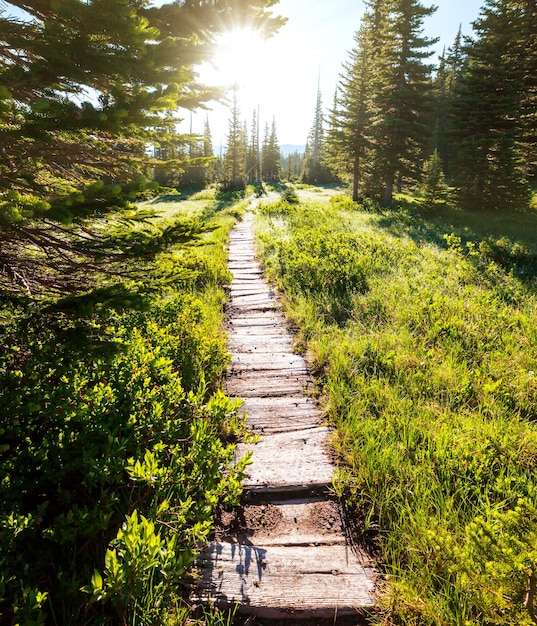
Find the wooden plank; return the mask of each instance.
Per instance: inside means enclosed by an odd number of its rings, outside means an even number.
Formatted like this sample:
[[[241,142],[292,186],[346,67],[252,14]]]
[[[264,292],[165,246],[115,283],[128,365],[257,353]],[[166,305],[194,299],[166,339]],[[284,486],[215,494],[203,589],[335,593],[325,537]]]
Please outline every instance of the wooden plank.
[[[231,350],[238,353],[267,352],[271,351],[274,353],[292,353],[293,343],[291,338],[284,334],[272,334],[268,335],[264,332],[253,335],[250,333],[239,333],[235,332],[228,335],[228,345]]]
[[[314,428],[320,425],[320,414],[315,404],[311,398],[301,395],[290,395],[282,397],[249,397],[243,398],[244,403],[240,410],[242,414],[246,414],[248,429],[255,433],[260,434],[280,433]]]
[[[230,313],[228,320],[229,324],[233,326],[237,325],[246,326],[264,321],[269,321],[280,325],[285,328],[286,321],[282,314],[278,310],[261,312],[257,311],[237,311],[228,305],[228,309],[230,309]],[[232,315],[230,314],[240,313],[239,315]]]
[[[229,374],[231,376],[238,371],[257,371],[278,370],[285,374],[290,373],[308,373],[309,371],[302,356],[294,354],[290,352],[284,353],[251,351],[249,352],[237,352],[232,355]]]
[[[225,384],[227,393],[234,396],[246,398],[249,397],[261,397],[265,398],[272,397],[294,396],[309,391],[313,392],[314,387],[308,375],[304,374],[300,375],[283,375],[278,372],[272,372],[254,373],[252,371],[249,375],[241,374],[236,374],[231,378],[227,379]]]
[[[202,573],[197,592],[199,601],[210,600],[220,607],[230,607],[238,603],[240,612],[265,619],[290,617],[303,618],[334,618],[338,615],[353,615],[362,610],[373,608],[375,587],[374,574],[369,568],[365,568],[346,545],[290,546],[277,546],[248,543],[235,543],[213,542],[197,561]]]
[[[289,492],[299,490],[317,489],[331,483],[334,467],[325,449],[328,435],[330,431],[326,426],[311,429],[264,436],[258,443],[237,445],[237,457],[242,457],[249,451],[253,452],[252,464],[247,467],[244,487],[254,495],[261,493]]]
[[[240,330],[240,332],[251,334],[257,332],[257,329],[262,328],[273,328],[276,334],[289,335],[289,331],[280,322],[276,311],[261,311],[254,315],[237,315],[232,319],[228,319],[228,326],[233,329]],[[267,332],[265,329],[263,332]]]
[[[245,295],[233,296],[230,301],[232,307],[239,308],[245,308],[251,311],[258,310],[267,311],[275,308],[276,304],[275,299],[263,294],[264,295]]]

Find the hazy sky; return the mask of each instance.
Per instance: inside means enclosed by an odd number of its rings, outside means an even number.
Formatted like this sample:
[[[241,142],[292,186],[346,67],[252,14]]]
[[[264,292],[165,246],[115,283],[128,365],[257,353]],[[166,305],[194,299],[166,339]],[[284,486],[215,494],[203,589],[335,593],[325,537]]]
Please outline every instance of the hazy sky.
[[[273,10],[289,19],[287,23],[275,36],[263,43],[249,41],[243,46],[236,40],[223,40],[220,68],[202,68],[201,77],[205,82],[217,84],[239,82],[238,95],[242,118],[250,126],[253,110],[260,106],[260,119],[263,127],[275,117],[280,144],[304,144],[313,121],[319,72],[324,107],[330,106],[343,62],[348,61],[348,53],[354,45],[354,36],[359,27],[364,8],[362,0],[280,0]],[[483,0],[436,0],[438,10],[424,22],[425,34],[431,38],[440,37],[440,41],[434,48],[438,52],[452,44],[460,24],[464,35],[471,35],[471,23],[478,16]],[[225,145],[230,110],[216,104],[209,114],[213,143]],[[194,116],[193,128],[195,132],[202,132],[205,114]],[[437,54],[431,60],[436,62]]]

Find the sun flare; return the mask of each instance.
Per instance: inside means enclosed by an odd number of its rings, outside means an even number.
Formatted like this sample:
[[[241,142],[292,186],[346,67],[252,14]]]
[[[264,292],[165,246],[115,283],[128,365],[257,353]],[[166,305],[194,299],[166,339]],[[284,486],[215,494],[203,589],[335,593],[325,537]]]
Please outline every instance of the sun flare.
[[[219,84],[230,85],[246,86],[254,82],[262,69],[267,53],[267,42],[257,31],[247,28],[242,28],[229,31],[223,34],[217,44],[213,59],[214,70],[217,74]]]

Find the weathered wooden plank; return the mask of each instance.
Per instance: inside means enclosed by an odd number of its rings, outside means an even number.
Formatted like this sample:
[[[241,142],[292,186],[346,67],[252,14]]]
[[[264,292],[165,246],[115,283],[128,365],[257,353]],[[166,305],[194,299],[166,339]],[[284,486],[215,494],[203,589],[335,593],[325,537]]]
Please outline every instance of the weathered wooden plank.
[[[241,280],[249,280],[251,279],[256,280],[260,279],[263,275],[261,268],[256,264],[251,265],[249,269],[242,263],[239,264],[235,264],[238,266],[231,270],[234,279]]]
[[[293,616],[297,618],[317,617],[334,618],[338,615],[353,615],[374,606],[374,574],[369,568],[365,568],[346,546],[339,545],[297,546],[276,546],[247,543],[227,543],[213,542],[201,556],[198,563],[202,573],[198,588],[199,600],[210,600],[220,607],[229,607],[238,603],[240,612],[267,619]]]
[[[314,387],[308,375],[304,374],[298,375],[283,375],[278,372],[269,372],[256,373],[252,372],[247,374],[243,373],[236,373],[233,377],[226,380],[226,390],[229,395],[246,398],[249,397],[264,397],[295,396],[308,391],[313,391]]]
[[[311,398],[301,395],[280,397],[246,397],[242,399],[244,403],[240,410],[242,414],[246,414],[248,429],[255,433],[260,434],[280,433],[315,428],[320,425],[320,415],[315,404]]]
[[[245,295],[233,296],[230,300],[231,306],[238,308],[246,308],[250,311],[257,310],[267,310],[274,309],[276,306],[275,298],[264,294],[260,295]]]
[[[228,292],[232,302],[238,297],[249,296],[255,296],[273,299],[273,296],[271,296],[263,289],[255,285],[250,286],[236,288],[233,288]]]
[[[262,282],[258,279],[253,279],[249,280],[234,281],[230,290],[230,295],[239,292],[249,292],[253,290],[257,292],[262,293],[268,296],[270,292]]]
[[[259,326],[275,326],[279,331],[287,333],[290,332],[281,323],[279,319],[279,315],[277,310],[254,311],[242,311],[239,309],[229,307],[233,316],[227,320],[229,327],[234,328],[244,328],[246,333],[250,329]]]
[[[243,275],[245,276],[235,277],[233,279],[232,289],[247,287],[259,286],[260,290],[261,289],[267,290],[266,284],[263,284],[262,277],[252,275],[250,276]]]
[[[299,490],[315,489],[331,483],[334,467],[325,449],[328,435],[330,431],[326,426],[312,429],[263,436],[260,442],[252,444],[240,444],[237,448],[237,456],[242,457],[248,450],[253,453],[252,464],[247,467],[244,485],[252,494],[284,492]]]
[[[231,350],[238,353],[247,353],[254,352],[265,353],[270,351],[274,353],[292,353],[293,343],[291,338],[285,334],[272,334],[267,335],[266,330],[255,334],[249,333],[241,333],[235,332],[228,335],[228,345]]]
[[[271,352],[237,352],[232,355],[229,374],[233,375],[235,371],[247,371],[245,370],[257,371],[278,370],[285,374],[289,373],[309,373],[303,357],[289,352],[285,353]]]

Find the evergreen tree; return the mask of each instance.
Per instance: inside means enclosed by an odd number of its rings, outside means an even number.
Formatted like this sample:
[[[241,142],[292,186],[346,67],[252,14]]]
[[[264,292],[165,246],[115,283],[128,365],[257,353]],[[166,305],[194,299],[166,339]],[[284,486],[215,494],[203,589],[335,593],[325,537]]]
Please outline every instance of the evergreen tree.
[[[261,180],[260,163],[261,161],[259,139],[259,121],[257,111],[253,111],[252,119],[250,139],[248,146],[246,161],[246,169],[249,182],[250,181],[258,182]]]
[[[204,143],[203,148],[203,156],[210,158],[214,157],[214,152],[213,147],[212,136],[210,128],[208,116],[207,116],[204,123],[204,130],[203,139]]]
[[[454,43],[440,58],[440,62],[434,82],[434,132],[432,146],[432,151],[437,150],[443,164],[443,170],[449,177],[451,164],[455,157],[456,147],[450,140],[450,127],[451,109],[456,85],[461,75],[465,62],[465,55],[463,51],[461,27],[460,26]]]
[[[194,66],[209,58],[214,37],[229,25],[250,22],[269,31],[283,23],[267,10],[276,0],[187,0],[154,6],[142,0],[131,2],[102,2],[98,0],[61,0],[57,2],[43,2],[36,0],[10,0],[0,9],[0,30],[2,37],[0,54],[0,239],[12,241],[29,237],[23,223],[27,218],[70,221],[94,207],[102,207],[123,192],[117,183],[131,183],[150,166],[146,145],[152,145],[163,154],[176,143],[178,156],[189,158],[178,146],[184,141],[176,131],[176,109],[193,110],[221,93],[197,84]],[[3,274],[28,285],[40,279],[36,273],[30,277],[23,261],[24,247],[21,243],[16,252],[1,252],[0,264],[7,269]],[[34,223],[32,236],[39,247],[55,250],[50,238],[39,232]],[[26,12],[24,20],[15,18],[14,6]],[[61,247],[68,237],[65,233],[61,237]]]
[[[456,173],[455,181],[461,205],[470,208],[482,207],[500,209],[515,209],[527,206],[530,196],[527,178],[532,142],[531,135],[535,133],[527,124],[527,117],[535,119],[535,93],[530,86],[536,79],[529,75],[535,58],[535,3],[517,0],[486,0],[479,17],[474,24],[476,39],[467,46],[468,63],[456,86],[452,117],[453,139],[457,146]]]
[[[234,94],[226,148],[224,155],[223,166],[223,185],[226,190],[243,190],[246,186],[246,173],[245,169],[246,155],[246,137],[243,124],[240,119],[240,111],[237,96],[237,91],[234,89]]]
[[[208,183],[213,183],[216,179],[216,163],[213,146],[212,137],[208,116],[207,116],[204,124],[203,145],[203,155],[208,161],[206,168],[206,172],[205,181]]]
[[[277,136],[276,125],[275,119],[274,118],[270,130],[269,130],[268,122],[265,127],[265,131],[261,157],[262,169],[262,176],[263,180],[272,182],[280,180],[281,164],[281,155],[279,143]]]
[[[430,75],[433,67],[423,61],[433,54],[426,49],[437,41],[423,37],[423,20],[434,13],[436,7],[426,8],[417,0],[389,0],[385,5],[388,10],[381,16],[382,23],[376,36],[376,45],[378,52],[374,59],[375,65],[372,78],[372,134],[374,175],[372,192],[380,192],[384,204],[390,204],[396,184],[399,190],[405,182],[419,180],[419,163],[427,146],[429,129],[427,122],[431,106],[431,84]],[[377,181],[382,181],[382,190],[378,189]]]
[[[447,200],[449,193],[449,189],[446,183],[442,165],[442,161],[436,149],[425,163],[423,168],[422,185],[422,192],[424,197],[428,204],[433,204],[439,201]]]
[[[339,90],[335,95],[333,108],[331,112],[327,143],[327,159],[331,168],[341,176],[352,175],[353,200],[357,201],[364,184],[364,173],[367,166],[367,158],[371,150],[371,126],[372,120],[371,97],[371,85],[374,44],[378,26],[379,12],[378,8],[373,13],[366,11],[360,28],[355,37],[355,47],[351,50],[349,61],[343,64],[343,72],[340,77]]]
[[[320,87],[318,87],[314,117],[314,121],[307,140],[303,164],[302,181],[308,183],[319,183],[328,182],[332,177],[326,164],[325,143],[325,136],[323,122],[323,114],[322,97]]]
[[[281,162],[282,170],[284,173],[285,178],[289,181],[295,181],[299,180],[302,172],[303,166],[303,162],[304,154],[298,151],[294,151],[285,157],[283,157]]]
[[[525,0],[521,6],[522,15],[521,26],[518,30],[520,56],[519,62],[522,78],[521,101],[517,117],[518,141],[523,156],[523,165],[529,180],[535,184],[537,177],[537,12],[535,0]]]

